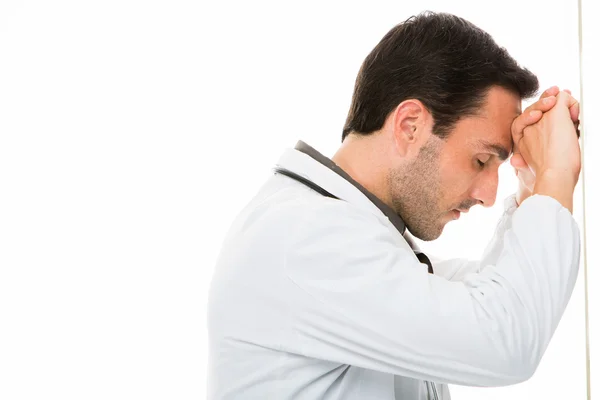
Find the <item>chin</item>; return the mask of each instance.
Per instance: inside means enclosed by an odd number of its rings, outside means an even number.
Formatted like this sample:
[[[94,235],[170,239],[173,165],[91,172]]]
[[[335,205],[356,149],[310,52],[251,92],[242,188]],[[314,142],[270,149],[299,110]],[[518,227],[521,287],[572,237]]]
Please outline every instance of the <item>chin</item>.
[[[449,220],[446,213],[445,215],[441,215],[438,219],[434,220],[430,219],[423,219],[416,221],[412,221],[416,224],[411,224],[407,221],[405,221],[407,230],[415,237],[423,241],[432,241],[437,239],[441,236],[446,224],[454,218],[451,216]]]
[[[442,224],[440,228],[434,231],[434,230],[421,231],[413,232],[412,230],[410,231],[413,236],[423,241],[432,241],[438,239],[441,235],[443,231],[445,224]]]

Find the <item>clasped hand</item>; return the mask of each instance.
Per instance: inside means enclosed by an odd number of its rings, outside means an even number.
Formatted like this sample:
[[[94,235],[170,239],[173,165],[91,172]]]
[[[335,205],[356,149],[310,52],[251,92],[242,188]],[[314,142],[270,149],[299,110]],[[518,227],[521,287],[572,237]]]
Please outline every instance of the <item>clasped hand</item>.
[[[579,144],[577,139],[579,135],[578,131],[580,106],[568,90],[560,92],[558,87],[554,86],[545,91],[540,97],[538,101],[531,105],[518,117],[514,120],[511,129],[513,141],[513,155],[510,161],[519,180],[519,186],[516,200],[519,205],[533,193],[537,176],[541,174],[551,174],[557,178],[565,180],[565,184],[576,185],[581,167],[581,160]]]

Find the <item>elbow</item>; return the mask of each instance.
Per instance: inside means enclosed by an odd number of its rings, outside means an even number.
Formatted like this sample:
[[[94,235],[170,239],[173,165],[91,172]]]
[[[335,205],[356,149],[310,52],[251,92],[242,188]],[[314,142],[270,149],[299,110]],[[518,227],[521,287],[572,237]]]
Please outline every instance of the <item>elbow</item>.
[[[539,365],[546,346],[544,345],[546,341],[541,338],[534,338],[535,335],[527,334],[522,331],[520,335],[514,331],[507,335],[494,335],[488,338],[488,342],[487,351],[480,352],[482,364],[487,379],[483,379],[484,382],[481,386],[493,387],[498,386],[507,386],[522,383],[528,380],[534,375]]]
[[[522,383],[530,379],[534,374],[537,369],[539,363],[522,363],[521,365],[513,366],[507,375],[509,379],[507,381],[505,385],[512,385]]]
[[[526,381],[533,377],[541,361],[543,354],[545,350],[546,346],[541,346],[532,346],[530,351],[526,351],[522,353],[520,357],[515,357],[514,363],[519,363],[516,365],[520,365],[519,372],[518,374],[515,374],[515,383],[521,383]]]
[[[494,386],[507,386],[522,383],[530,379],[536,371],[541,361],[543,351],[539,351],[539,347],[535,346],[527,346],[527,349],[521,347],[520,351],[504,351],[504,356],[500,355],[498,359],[503,360],[496,364],[497,370],[495,375],[498,379]]]
[[[493,363],[484,375],[485,379],[481,374],[472,382],[468,382],[467,384],[472,386],[487,387],[495,387],[508,386],[522,383],[530,379],[537,369],[537,363],[526,363],[521,359],[512,359],[507,357],[501,362]]]

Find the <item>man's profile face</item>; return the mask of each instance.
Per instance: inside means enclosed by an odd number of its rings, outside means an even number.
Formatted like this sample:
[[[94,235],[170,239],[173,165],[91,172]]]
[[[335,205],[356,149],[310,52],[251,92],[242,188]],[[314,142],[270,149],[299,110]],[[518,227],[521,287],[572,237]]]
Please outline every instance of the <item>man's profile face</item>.
[[[496,198],[498,183],[498,169],[512,151],[511,123],[520,113],[521,101],[519,96],[503,88],[493,87],[489,91],[478,115],[461,118],[446,139],[440,139],[433,134],[408,167],[390,173],[390,183],[393,206],[401,215],[412,234],[423,240],[434,240],[440,236],[446,223],[460,216],[457,210],[466,211],[474,205],[492,206]]]

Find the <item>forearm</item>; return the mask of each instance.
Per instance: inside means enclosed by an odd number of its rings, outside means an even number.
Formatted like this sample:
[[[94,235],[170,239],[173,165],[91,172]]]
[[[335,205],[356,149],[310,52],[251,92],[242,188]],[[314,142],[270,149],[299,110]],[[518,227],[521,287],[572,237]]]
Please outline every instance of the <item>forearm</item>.
[[[300,223],[286,245],[285,268],[287,286],[282,290],[288,299],[285,312],[293,318],[286,324],[295,334],[284,336],[294,339],[278,345],[293,353],[413,378],[464,385],[493,386],[517,383],[529,378],[537,366],[561,317],[573,289],[579,263],[579,239],[577,227],[569,212],[560,207],[557,201],[546,196],[533,196],[521,208],[503,218],[497,232],[500,236],[484,258],[477,273],[469,273],[459,282],[452,282],[435,275],[427,274],[408,249],[399,247],[385,226],[373,223],[371,215],[357,214],[355,209],[338,210],[326,209],[322,213],[298,216]],[[314,246],[315,236],[339,245],[327,248]],[[364,246],[364,232],[368,231],[375,240]],[[316,222],[328,218],[321,231],[315,231]],[[331,207],[345,206],[334,203]]]

